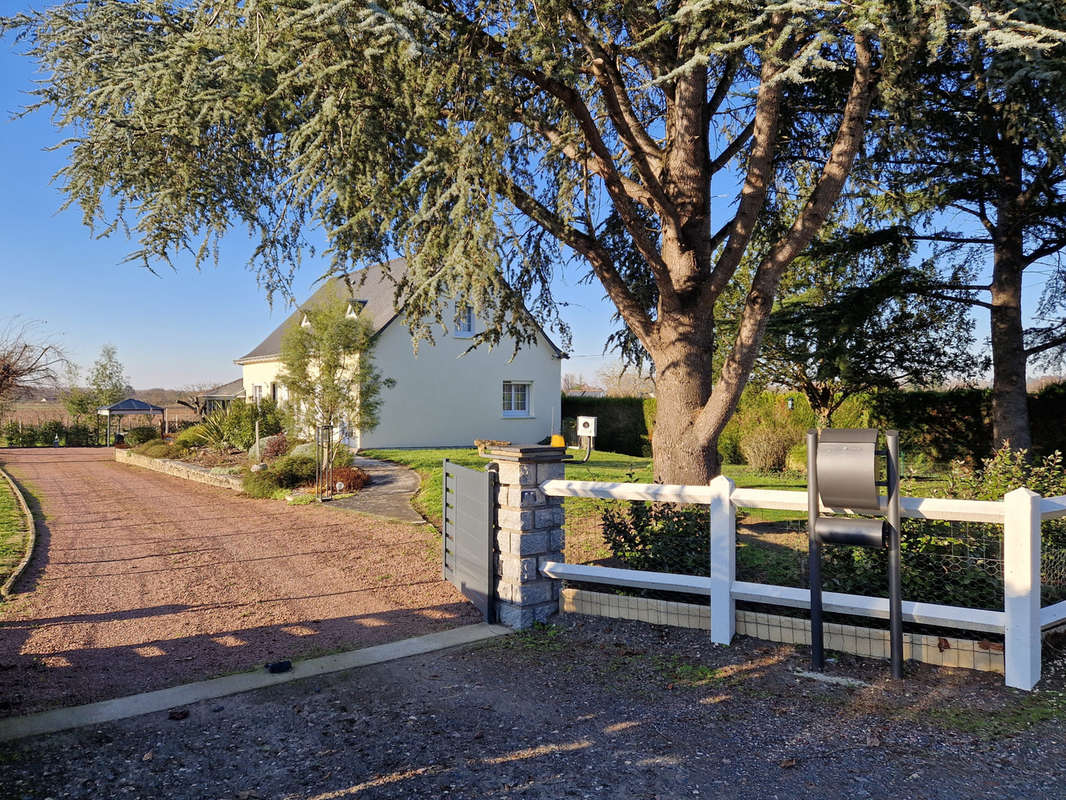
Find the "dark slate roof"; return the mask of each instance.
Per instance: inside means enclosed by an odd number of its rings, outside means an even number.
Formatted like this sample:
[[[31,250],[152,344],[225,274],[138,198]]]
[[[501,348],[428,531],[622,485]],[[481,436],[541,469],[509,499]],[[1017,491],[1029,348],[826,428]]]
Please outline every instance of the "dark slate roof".
[[[128,398],[110,406],[98,408],[98,413],[108,412],[112,414],[131,414],[154,413],[162,413],[165,409],[134,398]]]
[[[283,321],[271,334],[249,353],[235,360],[237,365],[258,360],[273,360],[280,356],[282,338],[285,331],[301,322],[306,308],[312,308],[333,295],[358,302],[362,305],[359,315],[371,320],[375,336],[400,314],[394,305],[395,289],[393,282],[387,277],[389,272],[403,272],[406,268],[406,259],[398,258],[383,264],[377,264],[355,272],[329,279],[314,294]],[[561,358],[567,357],[559,347],[552,341],[538,324],[534,322],[551,349]]]
[[[395,290],[392,281],[388,279],[386,270],[402,271],[406,263],[404,259],[396,259],[384,265],[378,264],[348,275],[350,287],[343,276],[337,276],[326,281],[306,302],[302,304],[253,350],[236,360],[236,364],[261,359],[271,359],[280,356],[282,338],[285,331],[301,322],[305,308],[311,308],[331,297],[339,297],[364,303],[360,316],[371,320],[375,335],[397,316],[394,301]]]
[[[203,393],[203,397],[234,397],[238,395],[244,394],[244,387],[243,378],[238,378],[230,382],[213,388]]]

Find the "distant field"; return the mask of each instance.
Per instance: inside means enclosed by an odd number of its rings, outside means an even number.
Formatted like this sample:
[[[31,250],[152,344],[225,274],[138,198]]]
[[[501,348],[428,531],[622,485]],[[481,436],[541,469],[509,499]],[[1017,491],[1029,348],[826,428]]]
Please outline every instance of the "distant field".
[[[14,420],[27,425],[38,425],[42,423],[57,420],[69,425],[71,421],[62,402],[19,402],[3,417],[3,422]],[[183,406],[173,405],[166,407],[168,419],[173,422],[187,420],[195,421],[198,417],[192,410]],[[131,417],[128,422],[124,423],[124,427],[134,424],[143,424],[140,419]],[[151,424],[156,424],[159,418],[155,418]]]

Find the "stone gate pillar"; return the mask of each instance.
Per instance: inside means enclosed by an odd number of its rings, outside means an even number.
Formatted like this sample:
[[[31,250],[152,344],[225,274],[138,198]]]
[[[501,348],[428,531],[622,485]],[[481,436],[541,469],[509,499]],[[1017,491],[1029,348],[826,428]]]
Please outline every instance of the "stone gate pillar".
[[[546,497],[538,486],[545,481],[564,478],[565,448],[536,445],[508,445],[487,448],[486,454],[498,472],[497,526],[496,533],[497,619],[499,623],[515,629],[529,628],[536,622],[545,620],[558,609],[560,582],[541,576],[540,567],[547,561],[563,561],[564,536],[562,498]]]

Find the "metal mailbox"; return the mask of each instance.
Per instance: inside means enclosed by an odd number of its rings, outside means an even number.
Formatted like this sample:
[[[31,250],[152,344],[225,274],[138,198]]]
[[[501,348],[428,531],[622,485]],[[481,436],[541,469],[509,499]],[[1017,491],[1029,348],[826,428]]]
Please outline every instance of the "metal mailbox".
[[[822,503],[829,507],[879,512],[879,494],[876,471],[877,464],[876,451],[878,431],[874,429],[827,429],[820,432],[818,439],[817,457],[818,485]]]
[[[885,432],[886,449],[877,450],[879,432],[874,429],[828,429],[822,431],[810,430],[807,435],[809,561],[812,667],[820,672],[824,667],[821,562],[821,546],[858,546],[888,550],[888,579],[892,676],[902,678],[902,610],[900,568],[900,508],[898,431]],[[840,515],[823,517],[820,512],[823,507],[884,516],[880,518],[859,518]],[[878,481],[879,470],[878,458],[884,456],[886,481]],[[887,492],[883,511],[879,488],[883,485]]]

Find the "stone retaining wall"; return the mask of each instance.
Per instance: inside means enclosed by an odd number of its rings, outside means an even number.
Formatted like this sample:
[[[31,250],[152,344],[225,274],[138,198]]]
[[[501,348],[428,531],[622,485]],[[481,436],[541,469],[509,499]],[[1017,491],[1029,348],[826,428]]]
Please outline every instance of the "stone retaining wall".
[[[207,468],[168,459],[160,459],[144,456],[125,449],[115,449],[115,460],[120,463],[125,463],[153,470],[177,477],[240,492],[242,488],[242,482],[239,477],[231,475],[222,475],[213,473]]]

